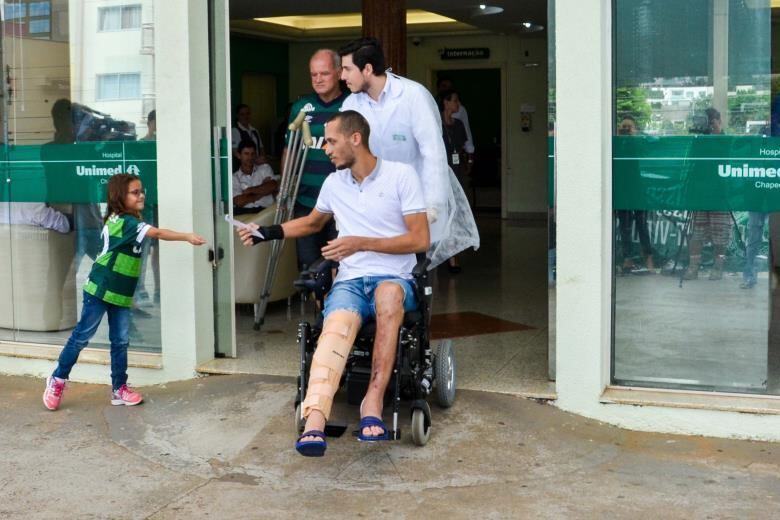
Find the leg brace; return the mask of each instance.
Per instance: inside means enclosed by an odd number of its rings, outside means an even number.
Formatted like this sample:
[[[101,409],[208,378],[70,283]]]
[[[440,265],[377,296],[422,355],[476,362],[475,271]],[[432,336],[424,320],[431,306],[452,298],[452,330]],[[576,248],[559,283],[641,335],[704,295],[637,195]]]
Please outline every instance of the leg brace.
[[[314,410],[320,411],[328,419],[330,414],[334,395],[338,389],[341,377],[350,351],[353,345],[361,324],[360,316],[354,312],[345,310],[337,310],[330,313],[326,319],[312,360],[306,396],[302,405],[305,419]]]

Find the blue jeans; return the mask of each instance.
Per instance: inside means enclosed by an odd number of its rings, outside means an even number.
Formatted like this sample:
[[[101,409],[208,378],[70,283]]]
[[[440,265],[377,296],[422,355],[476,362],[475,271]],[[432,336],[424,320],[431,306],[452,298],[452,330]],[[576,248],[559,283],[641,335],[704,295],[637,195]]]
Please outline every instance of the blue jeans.
[[[115,391],[127,382],[127,352],[129,341],[130,308],[113,305],[85,292],[83,296],[83,304],[81,317],[59,356],[58,365],[52,376],[64,379],[68,379],[72,368],[75,364],[81,351],[85,347],[95,334],[104,314],[108,314],[112,386]]]
[[[417,307],[417,303],[412,281],[392,276],[367,276],[338,282],[334,284],[325,301],[323,316],[326,318],[330,312],[337,310],[348,310],[358,313],[364,323],[369,319],[376,317],[375,294],[377,286],[383,282],[390,282],[399,285],[404,292],[403,305],[404,312],[414,311]]]
[[[745,263],[743,273],[743,282],[750,284],[755,284],[757,276],[755,264],[755,260],[762,242],[765,222],[768,213],[760,212],[749,212],[749,220],[747,230]]]

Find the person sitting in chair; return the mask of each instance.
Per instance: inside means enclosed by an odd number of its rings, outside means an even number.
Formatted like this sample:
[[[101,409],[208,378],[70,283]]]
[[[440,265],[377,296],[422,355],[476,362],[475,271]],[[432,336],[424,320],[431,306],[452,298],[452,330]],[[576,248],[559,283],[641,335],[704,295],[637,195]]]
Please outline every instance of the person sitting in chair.
[[[242,214],[257,213],[274,203],[274,195],[279,189],[279,176],[274,175],[272,168],[267,164],[256,164],[258,151],[254,142],[250,140],[245,140],[238,144],[238,155],[240,159],[240,166],[233,174],[232,178],[234,214]]]
[[[368,148],[370,128],[365,118],[355,111],[348,110],[334,115],[325,126],[324,150],[337,169],[325,180],[315,206],[309,215],[278,225],[257,228],[256,224],[238,231],[246,246],[268,240],[300,237],[318,232],[331,218],[335,218],[340,235],[321,249],[325,258],[340,263],[334,285],[325,300],[323,328],[312,360],[306,397],[302,405],[306,426],[295,447],[303,456],[322,456],[327,446],[324,431],[350,350],[363,323],[375,317],[376,323],[370,382],[361,407],[359,441],[389,440],[388,429],[382,420],[383,398],[393,369],[399,329],[405,312],[416,310],[417,304],[411,274],[416,262],[415,253],[428,251],[430,239],[425,200],[419,178],[411,165],[378,159]],[[251,235],[252,230],[258,230],[263,238]]]

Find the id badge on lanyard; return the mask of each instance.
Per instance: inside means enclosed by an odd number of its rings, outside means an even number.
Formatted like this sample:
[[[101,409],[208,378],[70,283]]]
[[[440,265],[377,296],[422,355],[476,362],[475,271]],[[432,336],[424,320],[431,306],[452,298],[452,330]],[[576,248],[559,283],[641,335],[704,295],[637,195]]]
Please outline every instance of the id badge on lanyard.
[[[452,164],[455,165],[459,165],[460,161],[460,158],[458,153],[456,152],[452,154]]]

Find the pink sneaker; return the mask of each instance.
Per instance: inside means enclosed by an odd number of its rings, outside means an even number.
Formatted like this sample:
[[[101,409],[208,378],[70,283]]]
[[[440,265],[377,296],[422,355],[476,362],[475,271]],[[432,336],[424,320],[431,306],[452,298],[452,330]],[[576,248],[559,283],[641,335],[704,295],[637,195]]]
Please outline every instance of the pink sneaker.
[[[56,411],[59,407],[61,402],[66,384],[66,380],[58,378],[53,376],[49,376],[46,381],[46,388],[43,394],[43,402],[46,408],[52,411]]]
[[[133,390],[125,384],[121,386],[118,390],[112,392],[111,405],[121,405],[132,406],[140,404],[143,400],[143,397],[140,393]]]

